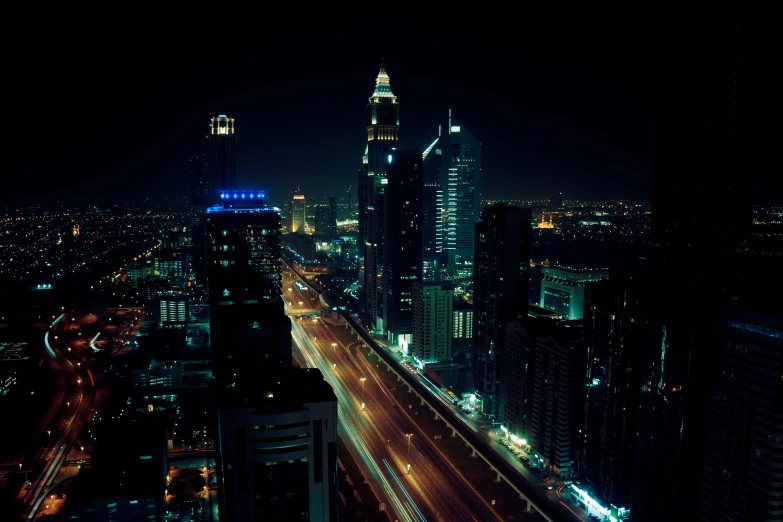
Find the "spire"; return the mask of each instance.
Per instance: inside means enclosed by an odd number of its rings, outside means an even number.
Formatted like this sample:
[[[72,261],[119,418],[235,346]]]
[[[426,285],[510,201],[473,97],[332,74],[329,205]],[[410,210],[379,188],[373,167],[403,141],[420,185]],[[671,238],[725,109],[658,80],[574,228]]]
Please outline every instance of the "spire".
[[[384,63],[382,61],[380,69],[378,75],[376,79],[376,87],[372,97],[388,97],[393,98],[394,96],[391,90],[390,85],[390,79],[385,69]]]

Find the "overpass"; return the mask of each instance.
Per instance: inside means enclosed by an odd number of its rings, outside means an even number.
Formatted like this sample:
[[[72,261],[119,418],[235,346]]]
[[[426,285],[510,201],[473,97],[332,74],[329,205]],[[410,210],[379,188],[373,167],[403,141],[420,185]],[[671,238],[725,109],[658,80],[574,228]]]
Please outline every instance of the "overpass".
[[[452,432],[452,436],[459,436],[475,457],[481,458],[497,476],[496,481],[505,481],[526,502],[528,511],[535,510],[549,522],[572,522],[572,518],[554,506],[507,461],[490,448],[475,429],[463,423],[455,417],[452,410],[445,405],[433,400],[431,392],[408,372],[402,369],[386,350],[381,348],[365,329],[360,325],[344,310],[338,310],[346,326],[363,344],[364,348],[371,348],[388,369],[395,374],[397,381],[406,383],[410,392],[415,393],[423,405],[427,405],[434,413],[436,419],[442,420]],[[303,278],[297,269],[284,259],[285,264],[303,280],[310,289],[320,295],[320,290],[313,285],[311,281]]]
[[[322,311],[321,309],[290,309],[285,312],[287,316],[299,316],[316,315],[320,315]]]

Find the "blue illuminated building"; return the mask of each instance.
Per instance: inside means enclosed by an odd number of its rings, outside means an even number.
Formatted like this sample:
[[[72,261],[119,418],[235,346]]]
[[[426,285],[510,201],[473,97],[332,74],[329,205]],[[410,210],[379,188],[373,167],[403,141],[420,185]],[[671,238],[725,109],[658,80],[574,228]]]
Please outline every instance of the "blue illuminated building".
[[[255,208],[264,206],[266,197],[264,191],[256,190],[218,190],[215,204],[225,207],[231,207],[240,206],[244,208],[250,207]]]

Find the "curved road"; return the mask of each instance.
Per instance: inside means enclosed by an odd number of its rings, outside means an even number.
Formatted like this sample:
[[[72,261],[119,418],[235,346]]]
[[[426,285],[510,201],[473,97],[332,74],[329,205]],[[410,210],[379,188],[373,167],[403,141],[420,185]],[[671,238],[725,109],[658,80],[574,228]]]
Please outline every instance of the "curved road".
[[[94,390],[86,366],[69,347],[65,337],[69,322],[67,313],[63,313],[53,323],[44,336],[44,348],[47,355],[53,358],[63,373],[65,380],[65,391],[59,412],[47,429],[50,433],[49,440],[44,452],[36,457],[44,464],[42,470],[32,481],[23,499],[25,505],[22,519],[33,520],[38,510],[55,480],[82,428],[82,423],[88,418],[92,403]]]

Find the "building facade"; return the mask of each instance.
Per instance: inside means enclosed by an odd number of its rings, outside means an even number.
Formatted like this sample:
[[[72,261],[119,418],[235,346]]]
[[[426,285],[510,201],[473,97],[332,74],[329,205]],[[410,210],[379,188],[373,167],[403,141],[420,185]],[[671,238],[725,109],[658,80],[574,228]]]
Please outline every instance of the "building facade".
[[[238,368],[242,371],[243,362],[263,360],[270,364],[291,365],[291,345],[290,320],[285,316],[280,284],[280,217],[278,208],[234,208],[212,207],[207,211],[208,247],[208,281],[211,323],[211,335],[216,379],[227,378],[226,386]]]
[[[422,280],[421,259],[422,203],[423,175],[421,152],[417,150],[391,150],[387,156],[387,169],[385,197],[386,203],[384,220],[385,262],[381,277],[382,284],[383,324],[388,341],[404,346],[411,342],[413,330],[413,285]]]
[[[453,306],[452,319],[452,340],[470,340],[473,336],[473,310],[472,306]]]
[[[431,285],[418,282],[413,285],[413,311],[414,325],[412,342],[409,354],[424,363],[450,360],[452,356],[451,349],[452,334],[451,330],[453,291],[440,285]]]
[[[479,218],[481,167],[481,143],[453,115],[451,107],[444,114],[438,130],[438,138],[424,150],[425,176],[423,252],[424,276],[426,281],[438,281],[442,267],[446,267],[453,276],[468,277],[472,275],[474,239],[474,226]]]
[[[504,371],[506,363],[505,340],[507,326],[514,322],[523,322],[527,314],[527,306],[531,233],[531,210],[497,204],[482,211],[480,220],[475,226],[474,282],[473,375],[477,393],[482,398],[484,414],[502,423],[504,411],[503,399],[506,385]]]
[[[710,396],[709,412],[698,506],[700,521],[712,521],[751,520],[761,522],[778,520],[783,509],[783,502],[775,485],[783,483],[783,468],[776,464],[783,461],[783,389],[780,379],[783,374],[783,316],[779,310],[774,316],[752,302],[738,306],[721,308],[719,316],[719,378]],[[772,300],[778,307],[778,294]]]
[[[444,152],[442,156],[447,164],[443,172],[448,176],[443,199],[444,250],[447,256],[446,262],[450,273],[463,277],[470,277],[473,268],[474,226],[479,218],[479,203],[481,168],[481,144],[457,119],[452,117],[452,112],[450,107],[448,117],[449,147]]]
[[[581,322],[571,322],[542,319],[536,321],[532,328],[535,338],[535,360],[533,372],[529,429],[529,442],[533,450],[539,453],[550,471],[561,477],[569,477],[573,474],[577,442],[579,412],[584,363]]]
[[[291,232],[304,234],[306,231],[306,218],[307,212],[305,196],[302,194],[294,194],[292,201],[292,223]]]
[[[376,80],[376,86],[367,106],[367,143],[363,160],[363,167],[359,172],[359,229],[358,246],[363,268],[362,288],[364,310],[370,315],[372,328],[378,331],[387,331],[384,319],[383,271],[386,264],[384,255],[385,249],[384,226],[385,193],[389,163],[387,158],[399,141],[399,102],[390,87],[390,79],[382,64]]]
[[[233,407],[226,406],[219,411],[219,430],[218,441],[221,457],[220,473],[223,478],[223,487],[220,491],[221,519],[248,522],[268,520],[314,521],[329,522],[338,520],[337,467],[337,400],[331,388],[323,379],[319,369],[297,369],[267,378],[260,376],[248,387],[237,389]]]
[[[642,358],[647,341],[648,272],[646,264],[610,269],[609,279],[589,284],[585,290],[584,333],[583,337],[585,360],[580,429],[576,461],[576,473],[585,480],[585,490],[604,506],[631,507],[631,500],[638,415],[648,406],[639,407],[640,390],[650,388],[650,383],[641,382]]]
[[[540,307],[554,311],[570,320],[582,319],[584,308],[585,286],[591,282],[608,279],[609,273],[607,269],[579,268],[561,265],[542,268],[543,278],[541,282],[541,288]]]
[[[230,118],[225,115],[211,118],[209,140],[209,156],[208,163],[210,184],[209,193],[211,199],[210,204],[220,204],[219,194],[221,190],[230,190],[236,188],[236,138],[234,122],[234,118]]]

